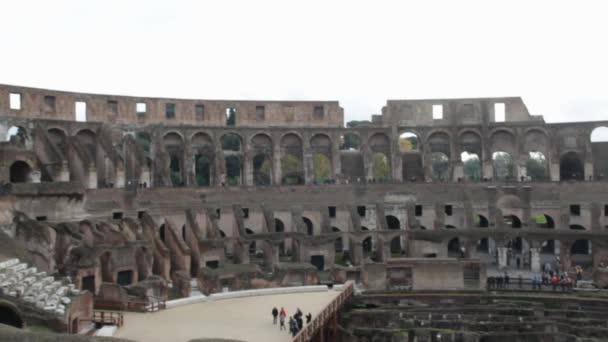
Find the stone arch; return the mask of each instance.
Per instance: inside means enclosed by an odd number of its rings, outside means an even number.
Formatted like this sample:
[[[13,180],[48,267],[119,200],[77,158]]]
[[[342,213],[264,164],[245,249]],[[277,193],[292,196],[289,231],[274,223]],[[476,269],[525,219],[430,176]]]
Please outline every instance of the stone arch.
[[[594,178],[600,180],[604,180],[608,175],[608,158],[605,157],[606,153],[608,150],[608,127],[600,126],[593,129],[590,135],[591,147],[593,159]]]
[[[8,325],[20,329],[24,328],[24,321],[18,308],[13,304],[9,302],[4,300],[0,300],[0,324]]]
[[[29,139],[29,135],[27,130],[24,127],[20,126],[12,126],[7,130],[6,141],[22,146],[24,146]]]
[[[482,157],[482,142],[481,137],[477,131],[468,130],[467,131],[461,132],[459,136],[460,150],[461,150],[460,159],[463,164],[463,175],[466,180],[473,181],[479,181],[482,177],[482,167],[481,163]]]
[[[494,179],[500,181],[504,181],[513,180],[515,175],[514,171],[515,165],[513,157],[510,153],[503,151],[497,151],[492,153],[493,171],[493,175]]]
[[[451,139],[449,134],[443,131],[432,131],[429,135],[425,144],[428,145],[428,150],[432,153],[436,152],[440,152],[444,154],[449,158],[451,158]]]
[[[144,154],[148,155],[149,154],[151,150],[152,140],[150,134],[146,132],[137,132],[136,137],[136,141],[137,145],[141,147],[144,153]]]
[[[332,161],[332,143],[331,139],[328,135],[321,133],[317,133],[311,138],[310,143],[313,156],[313,176],[315,182],[324,182],[328,180],[332,177],[333,170]]]
[[[577,152],[571,151],[562,155],[560,159],[560,180],[577,180],[579,181],[584,180],[584,168],[581,156]]]
[[[50,141],[64,157],[67,156],[67,136],[64,130],[56,127],[47,129],[47,134]]]
[[[242,159],[239,155],[227,155],[224,159],[225,164],[226,176],[226,184],[232,186],[242,185],[242,174],[243,170]]]
[[[479,214],[475,216],[475,226],[481,228],[488,228],[489,226],[489,222],[487,218],[483,215]]]
[[[211,159],[207,155],[197,154],[194,157],[195,179],[197,186],[210,186],[212,177],[213,169]]]
[[[373,178],[378,181],[385,181],[391,179],[391,173],[390,160],[387,155],[381,152],[375,152],[372,156],[372,164]]]
[[[522,228],[522,223],[520,219],[515,215],[506,215],[504,216],[503,217],[503,223],[504,227],[509,228]]]
[[[252,158],[253,166],[253,179],[254,185],[260,186],[264,186],[271,185],[272,181],[272,174],[273,168],[271,156],[265,153],[260,153],[256,155]]]
[[[86,149],[94,162],[96,157],[97,143],[97,136],[94,132],[89,129],[81,129],[76,133],[75,137],[77,142],[86,148]]]
[[[401,241],[401,237],[399,236],[394,236],[390,241],[390,252],[392,256],[401,255],[403,252]]]
[[[278,232],[284,232],[285,230],[285,226],[281,219],[275,218],[274,221],[274,232],[280,233]]]
[[[411,152],[420,150],[421,140],[418,134],[412,131],[405,131],[400,133],[398,141],[399,147],[399,152]]]
[[[484,237],[480,239],[479,239],[476,244],[476,252],[480,253],[489,254],[490,250],[490,246],[489,239],[490,238]]]
[[[526,152],[530,152],[537,151],[543,153],[545,156],[548,152],[548,149],[550,145],[549,137],[548,137],[547,133],[539,128],[531,128],[525,132],[523,144],[523,150]]]
[[[314,235],[314,226],[311,220],[306,217],[302,217],[303,223],[304,223],[306,227],[306,231],[307,235],[312,236]]]
[[[280,144],[281,148],[281,168],[282,178],[281,183],[290,185],[301,184],[305,183],[304,177],[303,158],[303,150],[302,139],[294,133],[288,133],[282,136]]]
[[[447,246],[447,253],[448,257],[462,257],[463,253],[461,249],[461,245],[460,241],[458,237],[455,237],[448,241]]]
[[[11,183],[26,183],[31,181],[32,167],[26,162],[21,160],[17,160],[12,163],[9,168],[9,178]]]
[[[214,147],[213,139],[212,139],[210,135],[205,132],[196,132],[191,136],[190,140],[192,148],[207,148],[213,151]]]
[[[546,159],[545,154],[539,151],[529,151],[526,163],[526,176],[530,179],[536,181],[547,180],[549,175],[548,174],[548,164]]]
[[[171,131],[166,133],[163,137],[163,144],[164,148],[168,155],[169,159],[169,172],[171,180],[173,186],[182,186],[184,183],[183,143],[183,138],[181,134],[175,131]]]
[[[576,224],[572,224],[574,225],[570,225],[569,228],[571,230],[575,230],[584,231],[587,229],[584,226]]]
[[[491,133],[490,138],[490,150],[492,153],[500,151],[503,151],[511,155],[515,155],[517,150],[515,140],[515,134],[511,131],[507,129],[502,128],[496,130]]]
[[[357,133],[351,132],[347,132],[340,136],[340,150],[351,151],[359,151],[361,147],[361,138]]]
[[[590,140],[592,143],[603,142],[608,142],[608,127],[604,126],[598,126],[593,129],[590,134]]]
[[[535,217],[534,218],[534,222],[536,223],[536,227],[538,228],[553,229],[555,228],[555,222],[552,217],[546,214],[542,214]]]
[[[481,159],[483,150],[481,134],[477,130],[467,129],[460,132],[458,136],[460,147],[460,151],[465,152],[472,154],[477,154]]]
[[[385,216],[386,224],[387,228],[391,230],[397,230],[401,229],[400,226],[400,222],[398,218],[392,215],[387,215]]]
[[[221,136],[220,140],[221,146],[223,151],[227,151],[238,152],[242,151],[242,138],[239,134],[230,132],[232,133],[227,133]]]
[[[556,249],[559,249],[559,247],[556,243],[560,242],[552,239],[548,239],[550,240],[545,240],[541,243],[540,252],[542,254],[547,254],[556,255],[560,253],[556,253]]]

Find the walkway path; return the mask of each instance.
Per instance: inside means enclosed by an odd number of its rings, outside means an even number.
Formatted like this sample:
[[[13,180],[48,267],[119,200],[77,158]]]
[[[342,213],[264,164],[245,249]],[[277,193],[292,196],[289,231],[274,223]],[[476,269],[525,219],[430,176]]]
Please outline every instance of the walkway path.
[[[196,338],[226,338],[252,342],[287,342],[292,339],[286,331],[279,331],[279,327],[272,324],[271,310],[275,305],[279,310],[282,305],[289,316],[295,313],[298,306],[305,314],[309,312],[314,316],[318,313],[341,292],[330,290],[325,292],[314,292],[290,294],[260,296],[222,300],[182,306],[153,313],[126,313],[124,317],[124,325],[114,336],[144,342],[183,342]]]

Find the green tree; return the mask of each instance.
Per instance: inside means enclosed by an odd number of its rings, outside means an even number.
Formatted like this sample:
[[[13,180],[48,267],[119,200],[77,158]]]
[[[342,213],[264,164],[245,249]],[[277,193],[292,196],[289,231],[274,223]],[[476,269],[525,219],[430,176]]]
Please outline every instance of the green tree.
[[[542,180],[546,178],[546,160],[542,154],[534,155],[531,154],[530,158],[526,161],[526,167],[527,175],[533,180]]]
[[[443,153],[439,152],[435,152],[431,154],[432,160],[432,173],[433,179],[438,180],[448,180],[449,176],[449,158]]]
[[[498,180],[503,180],[508,179],[513,177],[513,161],[511,155],[505,152],[495,152],[493,155],[493,159],[494,177]]]
[[[372,158],[373,160],[373,175],[376,180],[386,180],[390,179],[390,173],[391,171],[388,159],[383,153],[377,153],[379,152],[373,154]]]
[[[479,181],[481,178],[481,164],[479,158],[470,158],[463,162],[463,172],[465,177],[470,180],[475,181]]]
[[[282,183],[285,184],[301,184],[303,180],[302,178],[303,174],[302,162],[299,158],[295,156],[290,154],[286,154],[281,160],[281,168],[283,176]]]
[[[331,163],[328,157],[320,153],[316,153],[313,157],[314,175],[314,179],[318,182],[323,182],[331,177]]]

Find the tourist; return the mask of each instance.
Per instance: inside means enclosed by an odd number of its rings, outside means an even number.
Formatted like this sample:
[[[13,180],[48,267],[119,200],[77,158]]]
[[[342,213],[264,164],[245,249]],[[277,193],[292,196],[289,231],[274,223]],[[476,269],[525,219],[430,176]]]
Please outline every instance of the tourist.
[[[578,281],[582,280],[582,275],[583,271],[582,267],[577,265],[576,268],[576,280]]]
[[[312,316],[310,312],[305,316],[306,318],[306,324],[309,324],[311,321]]]
[[[303,327],[303,323],[302,314],[300,314],[295,318],[296,321],[297,329],[298,333]]]
[[[556,291],[557,285],[559,281],[557,277],[557,276],[554,275],[551,280],[551,282],[553,286],[553,291]]]
[[[280,330],[284,330],[286,329],[285,325],[286,313],[283,307],[282,307],[279,314],[280,326]]]
[[[537,284],[537,278],[538,277],[534,276],[531,278],[532,290],[536,290]]]
[[[509,286],[509,277],[507,272],[505,270],[504,275],[504,282],[505,288],[508,288]]]
[[[523,285],[523,279],[521,274],[519,274],[518,277],[518,284],[520,289],[522,289]]]
[[[277,318],[279,313],[276,307],[275,307],[272,309],[273,323],[275,326],[277,323]]]
[[[292,335],[292,337],[295,337],[297,333],[296,321],[290,316],[289,321],[289,330]]]

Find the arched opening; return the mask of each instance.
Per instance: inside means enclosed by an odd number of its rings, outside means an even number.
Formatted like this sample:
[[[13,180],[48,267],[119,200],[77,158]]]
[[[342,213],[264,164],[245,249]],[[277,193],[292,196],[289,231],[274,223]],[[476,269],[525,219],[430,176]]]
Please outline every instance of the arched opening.
[[[492,157],[493,161],[493,165],[494,179],[498,181],[504,181],[513,180],[514,176],[514,165],[512,156],[506,152],[499,151],[493,153]]]
[[[449,176],[449,171],[450,167],[449,158],[445,153],[439,152],[434,152],[431,154],[432,166],[432,179],[436,181],[448,181],[450,177]]]
[[[485,228],[489,227],[489,222],[487,218],[485,216],[481,215],[476,215],[474,219],[475,226],[481,228]]]
[[[401,242],[401,237],[399,236],[395,236],[397,237],[392,238],[390,242],[390,250],[391,256],[399,256],[403,253]]]
[[[574,255],[590,255],[591,253],[591,244],[588,240],[582,239],[578,240],[576,240],[572,245],[571,250],[571,254]]]
[[[304,184],[303,154],[302,143],[301,139],[295,134],[291,133],[285,135],[281,140],[281,152],[282,156],[281,161],[281,170],[282,176],[281,183],[287,185],[297,185]]]
[[[84,129],[79,131],[76,135],[76,139],[78,143],[85,147],[93,161],[96,159],[97,139],[96,134],[90,130]]]
[[[605,158],[608,152],[608,127],[597,127],[592,131],[590,136],[593,159],[594,174],[594,178],[600,180],[606,179],[608,176],[608,158]]]
[[[546,240],[542,242],[540,252],[542,254],[549,254],[554,255],[555,253],[556,247],[555,240],[551,239],[550,240]]]
[[[400,228],[400,222],[398,218],[392,215],[388,215],[384,218],[386,219],[386,224],[388,229],[393,230],[399,230]]]
[[[26,162],[22,161],[15,161],[9,168],[10,177],[9,178],[11,183],[25,183],[30,181],[30,177],[32,170]]]
[[[460,242],[458,238],[452,238],[448,243],[447,250],[448,248],[448,257],[453,257],[451,258],[459,257],[463,257],[464,255],[463,251],[461,249]]]
[[[415,133],[411,132],[404,132],[399,135],[399,141],[398,139],[399,147],[399,151],[402,152],[407,152],[418,151],[419,149],[419,141],[418,137]]]
[[[165,224],[162,224],[159,229],[159,237],[162,242],[165,242]]]
[[[377,133],[370,136],[368,145],[372,153],[372,175],[373,179],[380,182],[390,180],[391,176],[391,165],[390,160],[388,157],[391,153],[390,143],[387,135],[383,133]]]
[[[526,176],[530,179],[534,181],[542,181],[548,179],[547,167],[546,158],[544,154],[540,152],[529,152],[528,159],[526,162]]]
[[[253,159],[253,176],[254,184],[258,186],[267,186],[271,184],[272,162],[269,155],[264,153],[256,155]]]
[[[555,228],[554,220],[553,220],[551,216],[544,214],[535,217],[534,220],[538,228],[544,228],[551,229]]]
[[[149,134],[145,132],[138,132],[136,135],[136,139],[137,145],[141,147],[146,156],[148,156],[150,152],[151,148],[151,138]]]
[[[179,156],[175,155],[171,155],[170,160],[170,176],[173,186],[182,186],[183,184],[182,173],[182,169]]]
[[[102,282],[107,282],[112,283],[114,282],[111,269],[112,269],[111,253],[109,251],[105,251],[100,257],[100,263],[102,279]]]
[[[14,144],[21,146],[25,145],[27,138],[28,140],[27,131],[22,127],[16,126],[12,126],[8,129],[7,133],[6,140]]]
[[[310,237],[311,236],[314,234],[314,228],[313,224],[311,220],[305,217],[302,217],[302,219],[305,225],[306,225],[307,233]]]
[[[329,158],[325,154],[319,153],[315,153],[313,156],[313,171],[314,181],[317,183],[323,183],[328,181],[331,177],[331,162]]]
[[[479,253],[489,254],[489,243],[488,238],[481,238],[481,239],[477,241],[476,247],[476,251]]]
[[[571,225],[568,227],[572,230],[578,230],[583,231],[586,229],[583,226],[574,224],[575,225]]]
[[[254,239],[249,245],[248,251],[251,258],[256,256],[257,248],[256,242]],[[245,228],[245,231],[246,235],[252,235],[255,233],[249,228]]]
[[[363,253],[364,257],[370,257],[372,253],[373,247],[372,242],[372,238],[371,236],[366,238],[362,241],[362,245]]]
[[[166,151],[169,156],[170,160],[169,166],[170,176],[171,181],[173,186],[181,186],[184,184],[183,165],[182,158],[183,160],[183,142],[182,137],[178,134],[174,132],[171,132],[166,134],[163,138],[163,143]]]
[[[509,240],[507,244],[507,248],[511,249],[514,253],[520,254],[523,251],[524,243],[523,239],[520,237],[516,237],[515,239]]]
[[[465,179],[469,181],[477,181],[481,180],[482,176],[482,171],[480,157],[476,154],[469,153],[465,151],[461,153],[461,160],[463,164],[463,174]]]
[[[452,225],[448,225],[450,224],[443,226],[447,229],[456,229],[456,227]]]
[[[227,185],[235,186],[241,184],[241,174],[242,170],[241,163],[241,157],[233,155],[225,156],[226,180]]]
[[[513,215],[507,215],[503,217],[503,222],[505,227],[510,228],[522,228],[522,224],[521,221],[517,216]]]
[[[284,224],[280,219],[275,218],[274,221],[274,231],[278,233],[283,232],[285,231]]]
[[[47,131],[48,137],[50,141],[64,157],[67,156],[67,147],[66,134],[61,130],[57,128],[52,128]]]
[[[17,308],[11,304],[4,302],[0,302],[0,324],[8,325],[17,328],[21,329],[24,327],[24,323],[21,317],[18,312]]]
[[[210,159],[206,156],[198,154],[195,157],[195,176],[196,182],[198,186],[211,186],[211,163]]]
[[[220,140],[221,140],[221,144],[223,152],[224,151],[234,151],[236,152],[241,151],[241,140],[240,136],[234,133],[229,133],[224,135],[223,135]]]
[[[592,130],[590,137],[590,139],[592,143],[601,142],[608,142],[608,127],[603,126],[599,126]]]
[[[361,139],[357,134],[350,132],[348,132],[341,136],[341,139],[340,150],[347,151],[357,151],[360,149],[361,145]]]
[[[580,181],[584,180],[584,167],[580,157],[578,153],[574,152],[569,152],[560,157],[560,180],[575,180]]]
[[[391,170],[389,161],[386,155],[380,152],[377,152],[372,155],[373,165],[373,178],[377,181],[385,181],[390,179]]]

